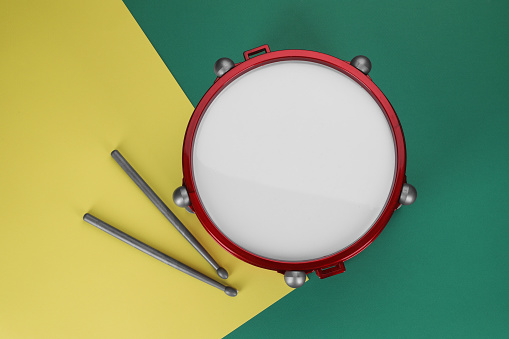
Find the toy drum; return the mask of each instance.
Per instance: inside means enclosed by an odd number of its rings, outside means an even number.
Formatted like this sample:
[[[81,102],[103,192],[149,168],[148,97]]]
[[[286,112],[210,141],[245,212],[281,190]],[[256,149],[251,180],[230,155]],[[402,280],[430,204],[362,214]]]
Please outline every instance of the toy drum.
[[[322,279],[345,271],[344,262],[362,251],[379,235],[397,208],[415,202],[416,189],[405,181],[406,154],[404,137],[398,117],[388,100],[368,75],[372,65],[367,57],[357,56],[350,63],[319,52],[303,50],[270,51],[268,45],[244,52],[244,61],[237,64],[226,58],[219,59],[214,67],[217,78],[196,107],[186,131],[183,148],[183,185],[174,192],[174,203],[194,213],[211,236],[229,252],[247,263],[282,273],[288,286],[299,287],[304,283],[307,274],[313,271]]]

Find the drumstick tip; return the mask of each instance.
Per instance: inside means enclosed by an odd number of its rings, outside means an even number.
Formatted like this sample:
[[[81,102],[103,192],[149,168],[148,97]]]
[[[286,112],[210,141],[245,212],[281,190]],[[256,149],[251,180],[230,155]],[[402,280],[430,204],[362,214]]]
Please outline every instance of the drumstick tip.
[[[231,287],[227,286],[224,291],[226,295],[233,297],[237,296],[238,292],[237,290]]]
[[[224,269],[225,268],[219,267],[216,272],[217,272],[218,276],[223,279],[227,279],[229,275],[228,276],[228,272]]]

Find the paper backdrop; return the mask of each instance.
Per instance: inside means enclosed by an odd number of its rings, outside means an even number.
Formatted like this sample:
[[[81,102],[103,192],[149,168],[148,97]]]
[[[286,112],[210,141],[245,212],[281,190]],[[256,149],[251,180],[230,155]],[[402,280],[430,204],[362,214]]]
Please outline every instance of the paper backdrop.
[[[170,198],[173,190],[181,184],[181,150],[185,129],[193,107],[123,3],[117,0],[96,1],[21,1],[3,2],[0,6],[0,152],[1,156],[0,177],[0,338],[217,338],[225,335],[289,292],[280,274],[252,267],[234,258],[213,241],[194,216],[175,206]],[[230,278],[224,282],[239,289],[239,295],[233,298],[140,252],[82,221],[83,213],[89,212],[127,233],[213,278],[220,280],[210,266],[184,239],[131,181],[110,156],[113,149],[119,149],[123,154],[218,262],[230,272]]]

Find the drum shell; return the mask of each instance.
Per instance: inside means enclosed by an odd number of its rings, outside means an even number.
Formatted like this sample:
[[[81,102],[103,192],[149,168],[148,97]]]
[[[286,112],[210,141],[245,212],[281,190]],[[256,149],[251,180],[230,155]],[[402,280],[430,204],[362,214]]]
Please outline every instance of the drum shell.
[[[186,131],[183,148],[183,184],[187,189],[191,203],[191,208],[207,231],[221,246],[238,258],[253,265],[283,273],[292,270],[310,272],[315,270],[321,279],[344,271],[343,262],[353,257],[373,242],[387,224],[393,213],[400,205],[399,200],[401,189],[406,180],[405,174],[406,166],[406,152],[404,136],[399,120],[391,104],[385,96],[369,77],[354,67],[350,63],[322,53],[304,50],[287,50],[271,52],[266,44],[260,47],[244,53],[245,61],[237,64],[221,77],[216,80],[197,105],[190,120]],[[213,223],[202,206],[196,190],[192,169],[192,149],[196,131],[203,115],[212,101],[223,89],[240,76],[258,67],[275,62],[294,60],[313,62],[334,68],[348,76],[364,88],[378,104],[384,113],[391,128],[395,143],[396,161],[396,171],[392,191],[382,212],[377,220],[368,231],[358,240],[343,250],[328,256],[313,260],[297,262],[279,261],[265,258],[249,252],[240,247],[227,238]],[[320,176],[318,172],[317,177],[317,185],[326,185],[320,181]],[[252,58],[251,55],[260,52],[266,53]]]

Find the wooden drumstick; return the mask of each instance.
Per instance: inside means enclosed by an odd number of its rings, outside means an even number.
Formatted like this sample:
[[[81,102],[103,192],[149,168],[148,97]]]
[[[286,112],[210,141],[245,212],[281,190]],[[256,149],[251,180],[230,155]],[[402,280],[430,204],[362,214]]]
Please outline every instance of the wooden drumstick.
[[[228,277],[228,273],[224,268],[220,267],[217,263],[198,241],[155,193],[120,153],[118,150],[114,150],[111,155],[120,166],[126,173],[136,184],[150,200],[168,220],[182,235],[205,259],[216,271],[219,277],[226,280]]]
[[[90,214],[86,213],[83,217],[84,221],[102,230],[107,233],[141,251],[166,264],[201,281],[206,283],[223,291],[229,296],[237,296],[238,291],[232,287],[226,286],[214,280],[195,270],[180,262],[157,250],[134,238],[112,226]]]

